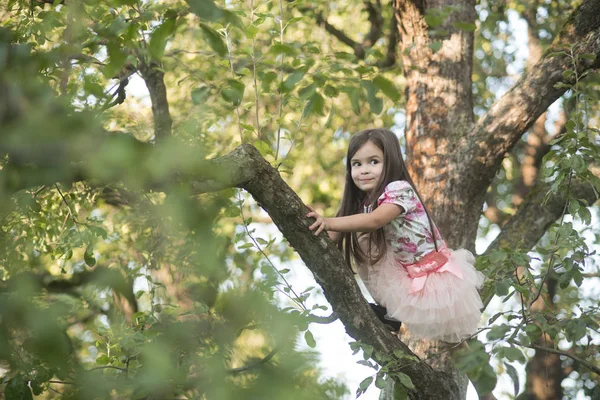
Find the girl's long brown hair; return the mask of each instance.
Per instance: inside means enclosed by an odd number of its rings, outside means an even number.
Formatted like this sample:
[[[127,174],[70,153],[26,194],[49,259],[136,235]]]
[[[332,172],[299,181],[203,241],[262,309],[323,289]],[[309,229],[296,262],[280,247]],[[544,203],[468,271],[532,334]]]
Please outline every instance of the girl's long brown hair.
[[[357,214],[363,212],[363,206],[372,205],[373,210],[378,206],[377,201],[384,191],[386,186],[391,182],[401,180],[409,182],[416,194],[420,198],[404,162],[396,135],[388,129],[376,128],[361,131],[352,136],[349,143],[346,159],[346,170],[345,185],[341,207],[337,216],[344,216]],[[378,186],[368,194],[360,190],[354,183],[351,175],[352,157],[368,140],[383,151],[383,165],[382,178]],[[368,254],[363,251],[359,245],[358,236],[355,232],[347,232],[341,233],[338,245],[344,254],[346,261],[350,267],[352,258],[358,263],[363,263],[368,259],[370,264],[374,264],[382,258],[387,249],[383,227],[369,234],[368,247]],[[434,243],[436,236],[430,219]],[[376,252],[373,256],[371,249],[374,244]]]

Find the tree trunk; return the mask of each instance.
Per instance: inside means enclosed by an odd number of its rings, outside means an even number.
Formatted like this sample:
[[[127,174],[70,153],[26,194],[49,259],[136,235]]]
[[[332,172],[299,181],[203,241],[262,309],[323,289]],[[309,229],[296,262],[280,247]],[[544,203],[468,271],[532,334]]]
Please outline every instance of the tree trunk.
[[[473,52],[473,30],[460,30],[455,26],[457,22],[473,24],[476,17],[474,0],[467,1],[458,6],[452,0],[439,0],[431,2],[396,0],[393,6],[401,18],[399,26],[404,72],[406,79],[406,146],[407,162],[413,179],[441,232],[451,247],[464,247],[473,249],[483,199],[470,193],[461,183],[460,142],[473,124],[472,74]],[[437,28],[430,30],[424,18],[426,12],[450,6],[457,8]],[[441,46],[439,50],[434,52],[435,46]]]

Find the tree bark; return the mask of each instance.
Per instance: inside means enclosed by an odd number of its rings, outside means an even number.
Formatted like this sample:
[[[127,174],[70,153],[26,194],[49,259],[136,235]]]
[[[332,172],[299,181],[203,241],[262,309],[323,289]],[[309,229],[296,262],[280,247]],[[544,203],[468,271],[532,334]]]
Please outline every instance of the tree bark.
[[[457,29],[456,23],[475,24],[475,0],[464,1],[460,6],[449,0],[426,2],[414,0],[395,0],[393,4],[394,10],[400,17],[399,30],[406,87],[406,139],[407,163],[414,181],[439,228],[451,247],[465,247],[473,249],[482,199],[474,199],[479,203],[475,207],[468,192],[465,197],[464,185],[460,185],[460,163],[456,156],[458,148],[473,122],[472,81],[471,77],[473,58],[473,31]],[[424,17],[428,10],[441,9],[446,6],[453,6],[458,9],[448,16],[434,32],[430,31]],[[459,214],[464,223],[456,224],[455,212]],[[442,47],[435,53],[431,46],[437,43]],[[435,32],[443,31],[447,32],[442,35]]]

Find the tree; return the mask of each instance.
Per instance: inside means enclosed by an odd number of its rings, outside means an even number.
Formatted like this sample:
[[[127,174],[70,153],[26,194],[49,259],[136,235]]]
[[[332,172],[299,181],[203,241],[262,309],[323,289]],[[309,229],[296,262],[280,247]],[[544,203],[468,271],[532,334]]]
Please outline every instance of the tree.
[[[10,2],[3,22],[0,118],[4,133],[0,147],[5,158],[2,171],[5,255],[3,295],[9,301],[3,312],[0,339],[9,370],[5,393],[17,394],[47,389],[53,376],[78,380],[72,396],[91,396],[84,383],[93,377],[74,349],[80,348],[81,333],[67,331],[64,321],[109,318],[109,330],[92,330],[107,351],[94,359],[107,374],[99,397],[115,390],[140,397],[188,394],[218,396],[216,382],[233,382],[231,394],[250,393],[275,372],[268,368],[248,368],[257,376],[230,378],[236,366],[211,375],[207,365],[215,361],[233,364],[239,336],[255,325],[280,351],[264,351],[252,365],[265,367],[276,357],[280,365],[302,356],[291,353],[293,334],[282,326],[297,325],[311,344],[308,324],[318,319],[302,304],[309,292],[298,294],[285,283],[285,272],[270,269],[268,254],[290,257],[272,241],[254,237],[245,213],[254,211],[229,190],[213,196],[205,194],[238,186],[251,193],[311,270],[335,312],[361,349],[381,365],[374,380],[378,386],[393,378],[397,397],[450,399],[464,397],[464,381],[442,343],[405,343],[390,335],[369,310],[336,247],[324,237],[310,235],[304,204],[280,175],[294,167],[290,181],[306,200],[335,208],[322,183],[340,185],[332,176],[323,182],[310,167],[315,160],[332,171],[343,151],[344,138],[331,132],[339,125],[342,132],[371,122],[391,124],[382,95],[406,110],[405,148],[412,175],[449,246],[474,249],[483,203],[503,219],[501,232],[477,262],[490,278],[483,295],[519,296],[520,311],[500,310],[508,322],[488,327],[487,339],[513,379],[517,376],[510,362],[525,362],[522,348],[536,349],[528,378],[534,379],[540,352],[559,354],[598,374],[597,362],[585,354],[593,349],[594,306],[584,306],[574,319],[559,315],[572,310],[562,297],[581,284],[583,265],[591,253],[572,223],[563,219],[567,213],[589,222],[588,206],[596,202],[599,182],[589,165],[598,155],[593,124],[595,115],[585,83],[593,81],[600,51],[600,2],[589,0],[572,9],[569,3],[534,6],[476,3],[396,1],[387,6],[365,1],[368,25],[342,18],[356,6],[338,2],[338,11],[323,10],[308,3],[235,3],[230,10],[209,1],[191,0],[187,3],[143,3],[121,0],[104,3]],[[548,47],[501,98],[493,102],[485,75],[505,75],[504,57],[490,54],[496,30],[511,7],[530,22],[531,36],[552,40],[537,46]],[[476,383],[482,397],[494,387],[495,378],[484,346],[475,341],[457,364]],[[123,108],[132,74],[141,75],[150,93],[153,127]],[[565,130],[545,146],[539,120],[548,107],[567,92]],[[223,291],[227,261],[243,269],[239,291]],[[270,302],[279,288],[297,302],[300,312],[282,312]],[[511,218],[500,206],[500,185],[511,186],[515,211]],[[305,385],[333,397],[341,391],[331,382],[322,387],[309,380]],[[98,201],[118,206],[109,217],[97,218]],[[509,168],[503,163],[525,153],[533,161]],[[278,390],[287,391],[303,374],[291,373]],[[570,351],[557,350],[550,344],[564,338],[573,344]],[[133,281],[141,276],[150,283],[147,290],[133,291]],[[252,241],[233,250],[226,236]],[[237,218],[244,231],[235,234],[227,215]],[[180,332],[203,331],[201,344]],[[551,304],[557,285],[562,291],[560,308]],[[114,297],[107,312],[106,293],[90,287],[108,288]],[[67,294],[81,301],[65,312]],[[534,267],[530,250],[535,247],[542,264]],[[361,42],[344,33],[357,26]],[[49,303],[64,307],[48,313]],[[264,278],[253,282],[259,266]],[[116,81],[113,90],[104,90],[110,80]],[[587,390],[597,390],[592,376]],[[402,99],[396,85],[406,88]],[[555,361],[558,373],[565,362]]]

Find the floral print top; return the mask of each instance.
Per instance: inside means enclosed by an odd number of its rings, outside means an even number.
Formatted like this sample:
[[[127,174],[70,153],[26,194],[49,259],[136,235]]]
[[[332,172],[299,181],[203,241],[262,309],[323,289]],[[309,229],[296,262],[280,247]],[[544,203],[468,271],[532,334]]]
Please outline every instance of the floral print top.
[[[412,264],[418,261],[425,255],[435,250],[435,247],[428,218],[423,205],[419,199],[410,183],[406,181],[393,181],[387,185],[383,193],[378,200],[378,205],[389,203],[398,205],[404,210],[400,215],[384,227],[388,249],[394,252],[396,260],[403,264]],[[437,229],[434,225],[438,248],[445,246]]]

